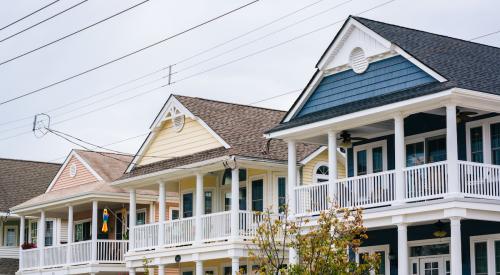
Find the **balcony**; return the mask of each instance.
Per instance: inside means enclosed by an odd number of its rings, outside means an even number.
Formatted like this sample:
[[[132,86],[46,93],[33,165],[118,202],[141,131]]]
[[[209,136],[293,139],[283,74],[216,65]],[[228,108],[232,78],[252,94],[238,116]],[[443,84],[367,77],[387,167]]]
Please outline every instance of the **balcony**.
[[[401,204],[442,198],[450,194],[450,184],[458,184],[459,196],[462,197],[500,200],[500,166],[463,161],[456,162],[458,174],[456,183],[449,182],[449,171],[450,163],[445,161],[410,167],[402,169],[403,177],[403,198]],[[329,208],[331,203],[329,198],[333,195],[335,201],[340,207],[351,208],[359,207],[366,208],[389,206],[397,203],[397,191],[396,170],[336,180],[334,183],[324,183],[295,187],[295,193],[296,207],[295,211],[296,215],[316,214]]]
[[[93,252],[92,241],[86,241],[48,247],[24,250],[21,251],[21,256],[20,269],[26,271],[36,269],[42,269],[63,267],[90,264],[124,264],[124,256],[128,249],[128,241],[118,240],[98,240]]]
[[[163,248],[170,248],[182,246],[197,245],[196,234],[196,225],[195,218],[193,217],[159,223],[155,223],[137,226],[133,230],[133,237],[130,242],[133,242],[134,251],[139,251]],[[226,242],[230,240],[232,236],[231,227],[232,223],[231,210],[217,213],[201,215],[201,239],[198,245],[217,242]],[[255,237],[259,222],[263,221],[263,216],[257,212],[247,211],[238,211],[238,228],[234,239],[238,241],[245,241]],[[163,230],[163,242],[159,231]],[[277,218],[280,216],[276,215],[272,218]]]

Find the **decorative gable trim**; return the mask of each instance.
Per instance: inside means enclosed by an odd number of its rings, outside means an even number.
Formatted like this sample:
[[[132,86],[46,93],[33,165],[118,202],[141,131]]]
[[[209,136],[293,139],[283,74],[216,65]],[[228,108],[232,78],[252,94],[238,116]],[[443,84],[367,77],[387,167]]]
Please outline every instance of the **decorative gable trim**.
[[[370,58],[372,61],[374,58],[379,60],[394,56],[399,54],[413,64],[440,82],[446,81],[445,78],[430,68],[396,45],[384,38],[355,19],[356,18],[349,17],[326,50],[316,65],[317,71],[305,88],[299,97],[294,103],[291,108],[285,116],[282,122],[283,123],[290,121],[297,115],[313,93],[323,78],[325,76],[334,72],[350,69],[349,63],[333,68],[327,68],[328,64],[330,64],[342,47],[343,47],[350,35],[356,28],[368,35],[383,47],[388,50]]]
[[[76,158],[96,179],[98,181],[102,182],[105,180],[79,155],[75,150],[72,150],[71,152],[66,158],[63,164],[51,182],[47,189],[45,193],[46,193],[50,192],[53,187],[60,177],[72,158]]]
[[[150,132],[144,143],[142,145],[138,152],[134,157],[132,161],[127,168],[126,173],[130,172],[134,168],[135,164],[140,162],[151,145],[152,142],[158,134],[164,121],[171,119],[177,115],[183,115],[194,120],[207,130],[223,147],[227,149],[231,146],[224,140],[211,128],[206,124],[203,120],[196,116],[178,100],[175,97],[175,95],[171,95],[153,122],[150,127]]]

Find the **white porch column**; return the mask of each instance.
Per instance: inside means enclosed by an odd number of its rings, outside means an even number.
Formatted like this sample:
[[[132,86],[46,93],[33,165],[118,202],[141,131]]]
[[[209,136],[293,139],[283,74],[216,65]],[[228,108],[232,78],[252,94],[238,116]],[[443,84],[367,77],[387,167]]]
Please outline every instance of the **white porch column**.
[[[408,250],[407,229],[407,225],[405,224],[398,224],[397,226],[398,238],[398,274],[408,274],[409,270]]]
[[[233,257],[231,258],[232,268],[232,275],[237,275],[238,273],[240,264],[239,257]]]
[[[129,192],[129,200],[130,198],[129,207],[129,251],[133,251],[134,249],[134,242],[135,244],[134,237],[134,228],[136,224],[136,190],[132,188]],[[133,275],[134,273],[135,275],[135,269],[134,271]]]
[[[195,265],[195,275],[201,275],[205,274],[203,272],[203,261],[199,260],[196,260]]]
[[[19,235],[20,233],[19,240],[19,270],[22,270],[23,256],[22,246],[25,242],[25,238],[24,240],[25,234],[24,236],[25,228],[25,216],[20,216],[20,230]],[[2,230],[1,232],[3,232]]]
[[[158,275],[165,275],[165,265],[158,265]]]
[[[457,131],[456,108],[456,104],[447,104],[446,107],[446,124],[447,128],[446,139],[447,159],[448,163],[448,188],[450,196],[458,196],[460,192],[460,188],[458,178],[458,152]]]
[[[37,246],[40,250],[39,259],[39,266],[43,266],[44,264],[44,256],[43,249],[45,246],[45,231],[46,223],[45,210],[41,210],[38,228],[38,235]]]
[[[67,263],[71,263],[71,257],[72,259],[71,250],[71,245],[73,241],[74,236],[73,235],[73,227],[74,229],[73,220],[73,207],[74,206],[70,205],[68,207],[68,218],[67,237],[67,256],[66,261]]]
[[[328,131],[328,164],[329,170],[328,168],[329,176],[329,195],[330,203],[336,203],[337,199],[337,187],[336,183],[337,177],[337,132],[332,130]]]
[[[404,116],[399,113],[394,116],[395,143],[395,190],[396,204],[402,204],[405,198],[405,189],[404,173],[403,168],[404,170],[406,162],[405,159],[405,147],[404,120]]]
[[[128,274],[131,275],[136,275],[136,271],[135,268],[130,268]]]
[[[91,254],[91,261],[96,263],[97,259],[97,244],[98,224],[98,201],[94,200],[93,202],[92,200],[92,231],[91,238],[92,243],[91,248],[92,249]]]
[[[297,185],[297,173],[296,140],[290,140],[286,143],[288,143],[288,178],[287,176],[288,184],[288,192],[289,196],[288,205],[288,219],[293,219],[296,209],[295,192],[295,188]],[[296,250],[293,248],[289,248],[289,264],[297,264],[298,262]]]
[[[461,237],[461,230],[460,217],[450,217],[450,248],[451,274],[462,274],[462,260]]]
[[[201,245],[203,229],[202,226],[202,219],[204,202],[203,201],[203,174],[199,173],[197,174],[196,175],[196,200],[195,207],[196,205],[195,218],[195,243],[199,245],[200,243]]]
[[[160,183],[159,181],[159,228],[158,241],[158,245],[160,246],[164,245],[165,241],[165,236],[164,225],[166,217],[166,197],[165,182],[161,181]]]
[[[231,176],[231,235],[233,240],[234,240],[238,239],[239,233],[239,170],[240,169],[236,168],[231,170]]]

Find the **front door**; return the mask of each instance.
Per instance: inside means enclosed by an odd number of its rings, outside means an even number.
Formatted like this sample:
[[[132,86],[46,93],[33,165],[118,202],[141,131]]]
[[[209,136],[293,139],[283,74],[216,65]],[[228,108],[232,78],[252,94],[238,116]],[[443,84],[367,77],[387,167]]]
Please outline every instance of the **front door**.
[[[444,256],[428,257],[423,257],[415,259],[411,262],[413,263],[411,267],[412,271],[411,274],[420,275],[450,275],[450,259],[448,255],[442,255]],[[415,268],[418,264],[418,270]]]

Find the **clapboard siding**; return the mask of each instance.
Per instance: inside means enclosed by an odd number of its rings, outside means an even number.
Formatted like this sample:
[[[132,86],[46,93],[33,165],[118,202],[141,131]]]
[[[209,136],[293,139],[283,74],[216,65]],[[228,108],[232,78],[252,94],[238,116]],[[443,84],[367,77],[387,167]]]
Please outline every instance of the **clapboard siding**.
[[[302,178],[303,176],[302,183],[303,185],[307,185],[313,183],[314,179],[314,173],[315,173],[314,169],[318,163],[322,162],[327,163],[328,161],[328,154],[327,150],[325,150],[317,156],[310,161],[304,165],[302,172]],[[342,158],[338,158],[337,161],[337,174],[338,178],[345,178],[346,173],[346,169],[344,159]]]
[[[140,160],[139,165],[143,165],[174,157],[183,156],[215,148],[221,147],[222,145],[212,134],[199,123],[193,119],[186,118],[184,127],[179,133],[173,128],[170,120],[166,121],[161,130],[159,131],[149,147],[144,153],[147,156]],[[153,157],[147,157],[148,156],[155,156]]]
[[[401,56],[396,56],[376,62],[370,64],[366,72],[358,74],[351,70],[340,72],[323,78],[310,97],[299,112],[297,116],[301,116],[344,104],[390,93],[429,83],[436,81],[435,79]]]
[[[52,187],[50,191],[53,191],[76,186],[89,183],[96,182],[98,179],[79,161],[76,157],[72,156],[68,163],[63,170]],[[71,177],[69,172],[70,168],[74,164],[76,164],[77,170],[76,176]]]

